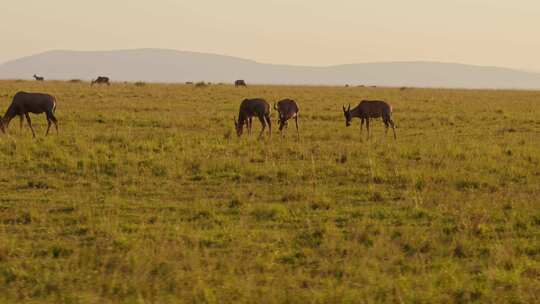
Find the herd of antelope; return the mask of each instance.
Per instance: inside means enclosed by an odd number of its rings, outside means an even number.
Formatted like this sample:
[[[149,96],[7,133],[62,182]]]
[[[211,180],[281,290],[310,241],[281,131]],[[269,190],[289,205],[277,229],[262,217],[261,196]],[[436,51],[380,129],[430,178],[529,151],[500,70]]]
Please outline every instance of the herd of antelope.
[[[343,105],[343,111],[345,118],[346,126],[349,127],[353,118],[359,118],[361,121],[360,132],[366,122],[367,135],[369,139],[370,133],[370,119],[381,118],[386,128],[386,133],[391,126],[395,140],[396,138],[395,125],[391,117],[392,113],[392,106],[385,101],[377,100],[362,100],[355,108],[351,109],[350,103],[347,109]],[[241,102],[238,117],[234,119],[235,127],[238,137],[242,136],[244,124],[247,126],[248,134],[251,134],[252,124],[252,118],[257,116],[262,126],[262,128],[259,134],[259,138],[261,138],[268,124],[269,136],[271,138],[271,131],[270,106],[266,100],[259,98],[255,99],[245,99]],[[280,132],[287,128],[289,119],[294,119],[298,138],[299,138],[298,118],[299,108],[296,102],[291,99],[284,99],[274,104],[274,108],[278,113],[278,123]]]
[[[20,128],[22,128],[24,115],[31,130],[34,138],[35,134],[29,114],[30,113],[38,114],[45,113],[48,125],[45,136],[48,135],[51,125],[53,123],[58,134],[58,125],[56,117],[54,115],[56,107],[56,99],[52,95],[39,93],[18,92],[14,97],[4,116],[0,118],[0,129],[4,134],[10,122],[15,116],[19,116],[20,120]],[[395,140],[396,138],[395,125],[391,117],[392,113],[392,106],[385,101],[377,100],[362,100],[355,108],[351,109],[350,103],[347,108],[343,105],[343,113],[345,118],[346,126],[349,127],[353,118],[358,118],[361,120],[360,131],[362,132],[364,122],[366,125],[368,140],[370,136],[370,119],[381,118],[386,128],[386,133],[391,126]],[[235,130],[239,138],[243,133],[244,126],[246,126],[249,135],[251,135],[253,117],[257,117],[261,124],[262,128],[259,134],[259,139],[262,137],[267,126],[270,138],[272,133],[271,110],[269,103],[265,100],[261,98],[245,99],[241,102],[239,110],[238,119],[234,118]],[[298,123],[298,118],[299,108],[297,102],[291,99],[283,99],[274,104],[274,109],[278,114],[278,119],[279,131],[282,132],[284,128],[288,128],[288,121],[294,118],[296,129],[297,138],[300,138]],[[110,85],[108,77],[100,76],[90,84],[105,84]],[[245,81],[241,80],[237,80],[234,86],[246,86]],[[43,77],[33,76],[39,81],[43,81]]]

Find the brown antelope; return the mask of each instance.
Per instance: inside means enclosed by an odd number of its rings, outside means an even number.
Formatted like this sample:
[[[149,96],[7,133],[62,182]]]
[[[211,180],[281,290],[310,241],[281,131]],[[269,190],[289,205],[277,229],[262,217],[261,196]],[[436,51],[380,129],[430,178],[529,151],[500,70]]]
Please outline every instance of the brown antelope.
[[[44,77],[40,76],[38,76],[35,74],[32,76],[34,77],[36,81],[44,81]]]
[[[370,131],[369,127],[371,118],[377,118],[381,117],[385,125],[387,133],[389,127],[392,127],[394,138],[396,140],[395,125],[391,118],[392,110],[392,106],[384,101],[374,100],[362,100],[355,108],[351,110],[350,103],[347,109],[343,105],[343,109],[347,127],[351,125],[352,118],[357,117],[361,119],[361,132],[365,120],[366,124],[367,136],[370,137]]]
[[[243,80],[236,80],[235,83],[235,87],[241,87],[239,86],[246,87],[247,87],[247,85],[245,81]]]
[[[235,118],[235,126],[238,137],[242,136],[244,124],[247,124],[248,134],[251,135],[252,123],[252,117],[256,116],[261,121],[262,129],[259,135],[259,139],[262,136],[267,124],[269,128],[269,135],[271,138],[271,134],[270,105],[263,99],[258,98],[254,99],[244,99],[241,104],[239,109],[238,122]]]
[[[51,95],[39,93],[33,93],[19,92],[14,95],[11,105],[8,108],[5,114],[0,121],[0,130],[4,133],[10,122],[15,116],[20,116],[20,126],[22,129],[23,115],[25,116],[34,138],[35,138],[35,133],[31,123],[29,113],[39,114],[45,112],[48,124],[45,136],[48,135],[50,129],[51,123],[54,123],[57,132],[58,134],[58,127],[57,120],[54,115],[56,107],[56,99]]]
[[[278,121],[280,133],[284,128],[287,128],[289,119],[294,118],[296,126],[297,133],[297,137],[299,138],[298,119],[298,115],[299,109],[295,101],[290,99],[284,99],[274,104],[274,108],[278,113],[279,116]]]
[[[110,79],[108,77],[102,76],[98,76],[97,79],[91,81],[91,86],[95,85],[94,84],[94,83],[101,84],[105,84],[110,85]]]

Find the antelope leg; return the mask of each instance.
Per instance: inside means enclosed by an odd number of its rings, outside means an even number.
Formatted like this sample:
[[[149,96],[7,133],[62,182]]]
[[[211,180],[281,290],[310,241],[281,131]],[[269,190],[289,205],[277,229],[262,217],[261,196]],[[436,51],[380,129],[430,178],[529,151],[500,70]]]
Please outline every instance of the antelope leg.
[[[46,112],[48,124],[48,126],[47,130],[46,135],[48,135],[50,126],[51,126],[51,123],[55,123],[54,124],[58,135],[58,127],[57,120],[52,112]]]
[[[297,138],[299,139],[300,137],[299,133],[298,120],[298,115],[296,115],[295,118],[295,122],[297,134]]]
[[[262,136],[266,128],[266,123],[263,117],[259,117],[260,123],[261,121],[262,128],[261,132],[259,134],[258,138],[260,139]]]
[[[49,117],[47,117],[47,123],[48,123],[46,132],[45,136],[46,136],[50,133],[49,132],[51,125],[51,119],[50,121]]]
[[[58,125],[57,120],[54,115],[55,114],[50,113],[50,118],[53,123],[54,123],[57,134],[58,134]]]
[[[271,138],[272,132],[272,130],[271,119],[269,115],[268,115],[266,116],[265,117],[265,118],[268,124],[269,128],[269,138]]]
[[[32,132],[34,138],[36,137],[35,134],[34,130],[32,126],[30,117],[28,113],[25,113],[26,118],[29,126]]]
[[[394,122],[390,119],[390,124],[392,128],[395,141],[397,139],[395,130],[395,126]]]
[[[370,121],[368,117],[366,120],[367,139],[369,140],[370,136]]]

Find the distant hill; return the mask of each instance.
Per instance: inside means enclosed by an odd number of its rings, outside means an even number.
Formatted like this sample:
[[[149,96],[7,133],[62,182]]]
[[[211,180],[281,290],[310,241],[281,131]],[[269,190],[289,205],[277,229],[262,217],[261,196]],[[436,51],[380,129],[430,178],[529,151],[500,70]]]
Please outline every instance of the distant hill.
[[[11,61],[0,65],[0,79],[30,79],[34,73],[42,75],[47,79],[80,79],[89,80],[99,75],[108,76],[114,81],[181,82],[192,81],[231,82],[237,79],[244,79],[249,83],[270,84],[357,85],[436,87],[540,89],[540,74],[504,68],[475,66],[461,64],[429,62],[394,62],[353,64],[323,67],[298,66],[266,64],[244,59],[219,55],[159,49],[138,49],[134,50],[102,51],[52,51]]]

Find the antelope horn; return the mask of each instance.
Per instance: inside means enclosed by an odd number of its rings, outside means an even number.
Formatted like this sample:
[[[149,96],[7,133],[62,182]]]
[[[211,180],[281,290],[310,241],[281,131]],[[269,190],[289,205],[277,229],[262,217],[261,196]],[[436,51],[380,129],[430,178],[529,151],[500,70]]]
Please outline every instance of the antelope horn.
[[[276,103],[274,101],[274,110],[278,110],[277,107]]]
[[[351,105],[349,103],[348,110],[349,111],[350,111]]]

